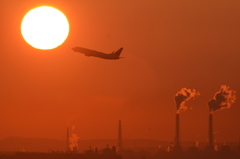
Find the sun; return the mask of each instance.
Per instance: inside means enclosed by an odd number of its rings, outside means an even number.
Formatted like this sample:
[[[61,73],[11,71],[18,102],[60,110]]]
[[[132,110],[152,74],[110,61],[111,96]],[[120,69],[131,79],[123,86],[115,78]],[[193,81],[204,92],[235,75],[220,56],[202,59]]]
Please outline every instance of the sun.
[[[25,41],[30,45],[35,48],[44,50],[56,48],[64,42],[68,36],[69,32],[69,23],[66,17],[62,12],[55,8],[48,6],[40,6],[42,7],[38,7],[31,10],[26,14],[22,20],[21,27],[21,33]]]

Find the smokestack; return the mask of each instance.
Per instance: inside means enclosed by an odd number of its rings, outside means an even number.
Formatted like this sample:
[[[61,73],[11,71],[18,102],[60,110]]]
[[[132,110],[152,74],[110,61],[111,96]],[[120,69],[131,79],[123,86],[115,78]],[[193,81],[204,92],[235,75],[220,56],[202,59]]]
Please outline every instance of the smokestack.
[[[67,147],[66,151],[69,152],[70,151],[69,142],[69,127],[67,127],[67,141],[66,145],[67,143]]]
[[[121,120],[119,120],[119,127],[118,131],[119,129],[118,136],[118,149],[121,150],[122,150],[122,131],[121,124]]]
[[[239,143],[238,147],[238,151],[240,151],[240,135],[239,137],[239,141],[238,145]]]
[[[176,146],[180,146],[180,124],[179,126],[180,123],[179,114],[176,114],[176,130],[175,143]]]
[[[222,85],[219,92],[216,92],[213,98],[208,103],[210,113],[209,116],[209,140],[207,148],[207,150],[212,151],[214,151],[215,150],[213,130],[213,118],[212,114],[213,112],[228,108],[234,103],[236,99],[236,94],[235,96],[236,91],[232,90],[227,86],[226,85]]]
[[[175,143],[173,149],[173,151],[182,151],[182,149],[180,141],[180,118],[178,112],[176,115],[176,132],[175,136],[176,134],[175,139]]]
[[[175,96],[174,98],[176,103],[176,111],[177,109],[176,116],[176,132],[175,141],[174,139],[175,144],[173,148],[173,151],[182,151],[182,148],[180,144],[180,124],[179,113],[180,113],[187,110],[187,107],[185,106],[185,102],[198,95],[201,95],[194,89],[192,89],[182,88]]]
[[[209,141],[208,145],[210,150],[214,150],[214,141],[213,126],[213,118],[211,112],[209,115]]]

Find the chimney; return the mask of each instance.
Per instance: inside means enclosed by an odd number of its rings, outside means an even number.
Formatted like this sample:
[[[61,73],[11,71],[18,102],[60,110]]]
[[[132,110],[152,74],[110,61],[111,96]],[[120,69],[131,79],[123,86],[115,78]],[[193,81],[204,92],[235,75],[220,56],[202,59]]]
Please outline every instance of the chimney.
[[[214,144],[213,130],[213,122],[212,113],[210,113],[209,116],[209,146],[213,146]]]
[[[175,144],[173,150],[174,151],[182,151],[182,148],[180,142],[180,118],[178,112],[176,115],[176,129]]]
[[[69,127],[67,127],[67,141],[66,145],[67,143],[66,151],[69,152],[70,151],[69,142]]]
[[[180,130],[179,132],[180,126],[179,128],[180,125],[179,124],[180,120],[179,122],[180,118],[179,120],[179,114],[176,114],[176,131],[175,144],[176,146],[180,146]]]
[[[239,135],[239,140],[238,151],[240,151],[240,137]]]
[[[209,115],[209,133],[208,137],[209,139],[207,149],[207,151],[215,151],[214,145],[214,141],[213,126],[213,117],[211,112]]]
[[[119,127],[118,131],[119,129],[118,136],[118,149],[121,150],[122,150],[122,131],[121,124],[121,120],[119,120]]]

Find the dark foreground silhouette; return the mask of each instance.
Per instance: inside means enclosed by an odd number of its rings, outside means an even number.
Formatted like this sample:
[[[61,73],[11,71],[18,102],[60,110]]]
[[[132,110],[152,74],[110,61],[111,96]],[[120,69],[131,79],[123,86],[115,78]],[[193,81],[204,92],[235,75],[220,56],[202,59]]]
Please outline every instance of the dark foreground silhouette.
[[[198,151],[197,147],[191,147],[187,149],[189,150],[184,151],[177,149],[173,149],[169,152],[162,149],[160,149],[156,152],[153,154],[143,150],[136,152],[129,150],[124,150],[116,151],[116,149],[114,145],[111,150],[109,147],[98,151],[97,147],[95,150],[91,149],[84,151],[84,153],[78,153],[77,151],[61,152],[52,152],[48,153],[38,152],[24,152],[8,153],[4,153],[0,154],[0,159],[240,159],[240,150],[234,151],[230,151],[229,147],[225,147],[219,151],[212,151],[211,149],[207,149],[204,151]]]

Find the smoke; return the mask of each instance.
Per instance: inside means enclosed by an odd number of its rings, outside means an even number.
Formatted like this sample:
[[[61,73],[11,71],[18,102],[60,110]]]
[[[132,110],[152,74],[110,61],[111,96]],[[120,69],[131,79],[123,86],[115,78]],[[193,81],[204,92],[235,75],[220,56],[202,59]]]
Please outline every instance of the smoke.
[[[185,102],[194,97],[198,95],[200,95],[199,92],[198,93],[195,89],[191,89],[183,88],[175,95],[175,99],[176,105],[177,113],[179,113],[183,111],[187,110],[187,107],[183,104],[185,104]]]
[[[79,138],[77,134],[73,133],[75,129],[75,126],[72,126],[72,133],[70,137],[69,138],[69,147],[71,151],[74,151],[74,148],[78,149],[78,142]]]
[[[236,91],[232,90],[230,90],[228,86],[224,85],[222,85],[219,92],[217,92],[214,96],[214,98],[209,101],[208,104],[210,112],[210,113],[227,108],[230,108],[231,104],[235,102],[236,98],[236,94],[235,96]]]
[[[169,146],[168,146],[166,150],[167,152],[171,152],[173,150],[174,144],[172,141]]]
[[[194,142],[194,147],[198,147],[199,146],[199,142],[197,141]]]

